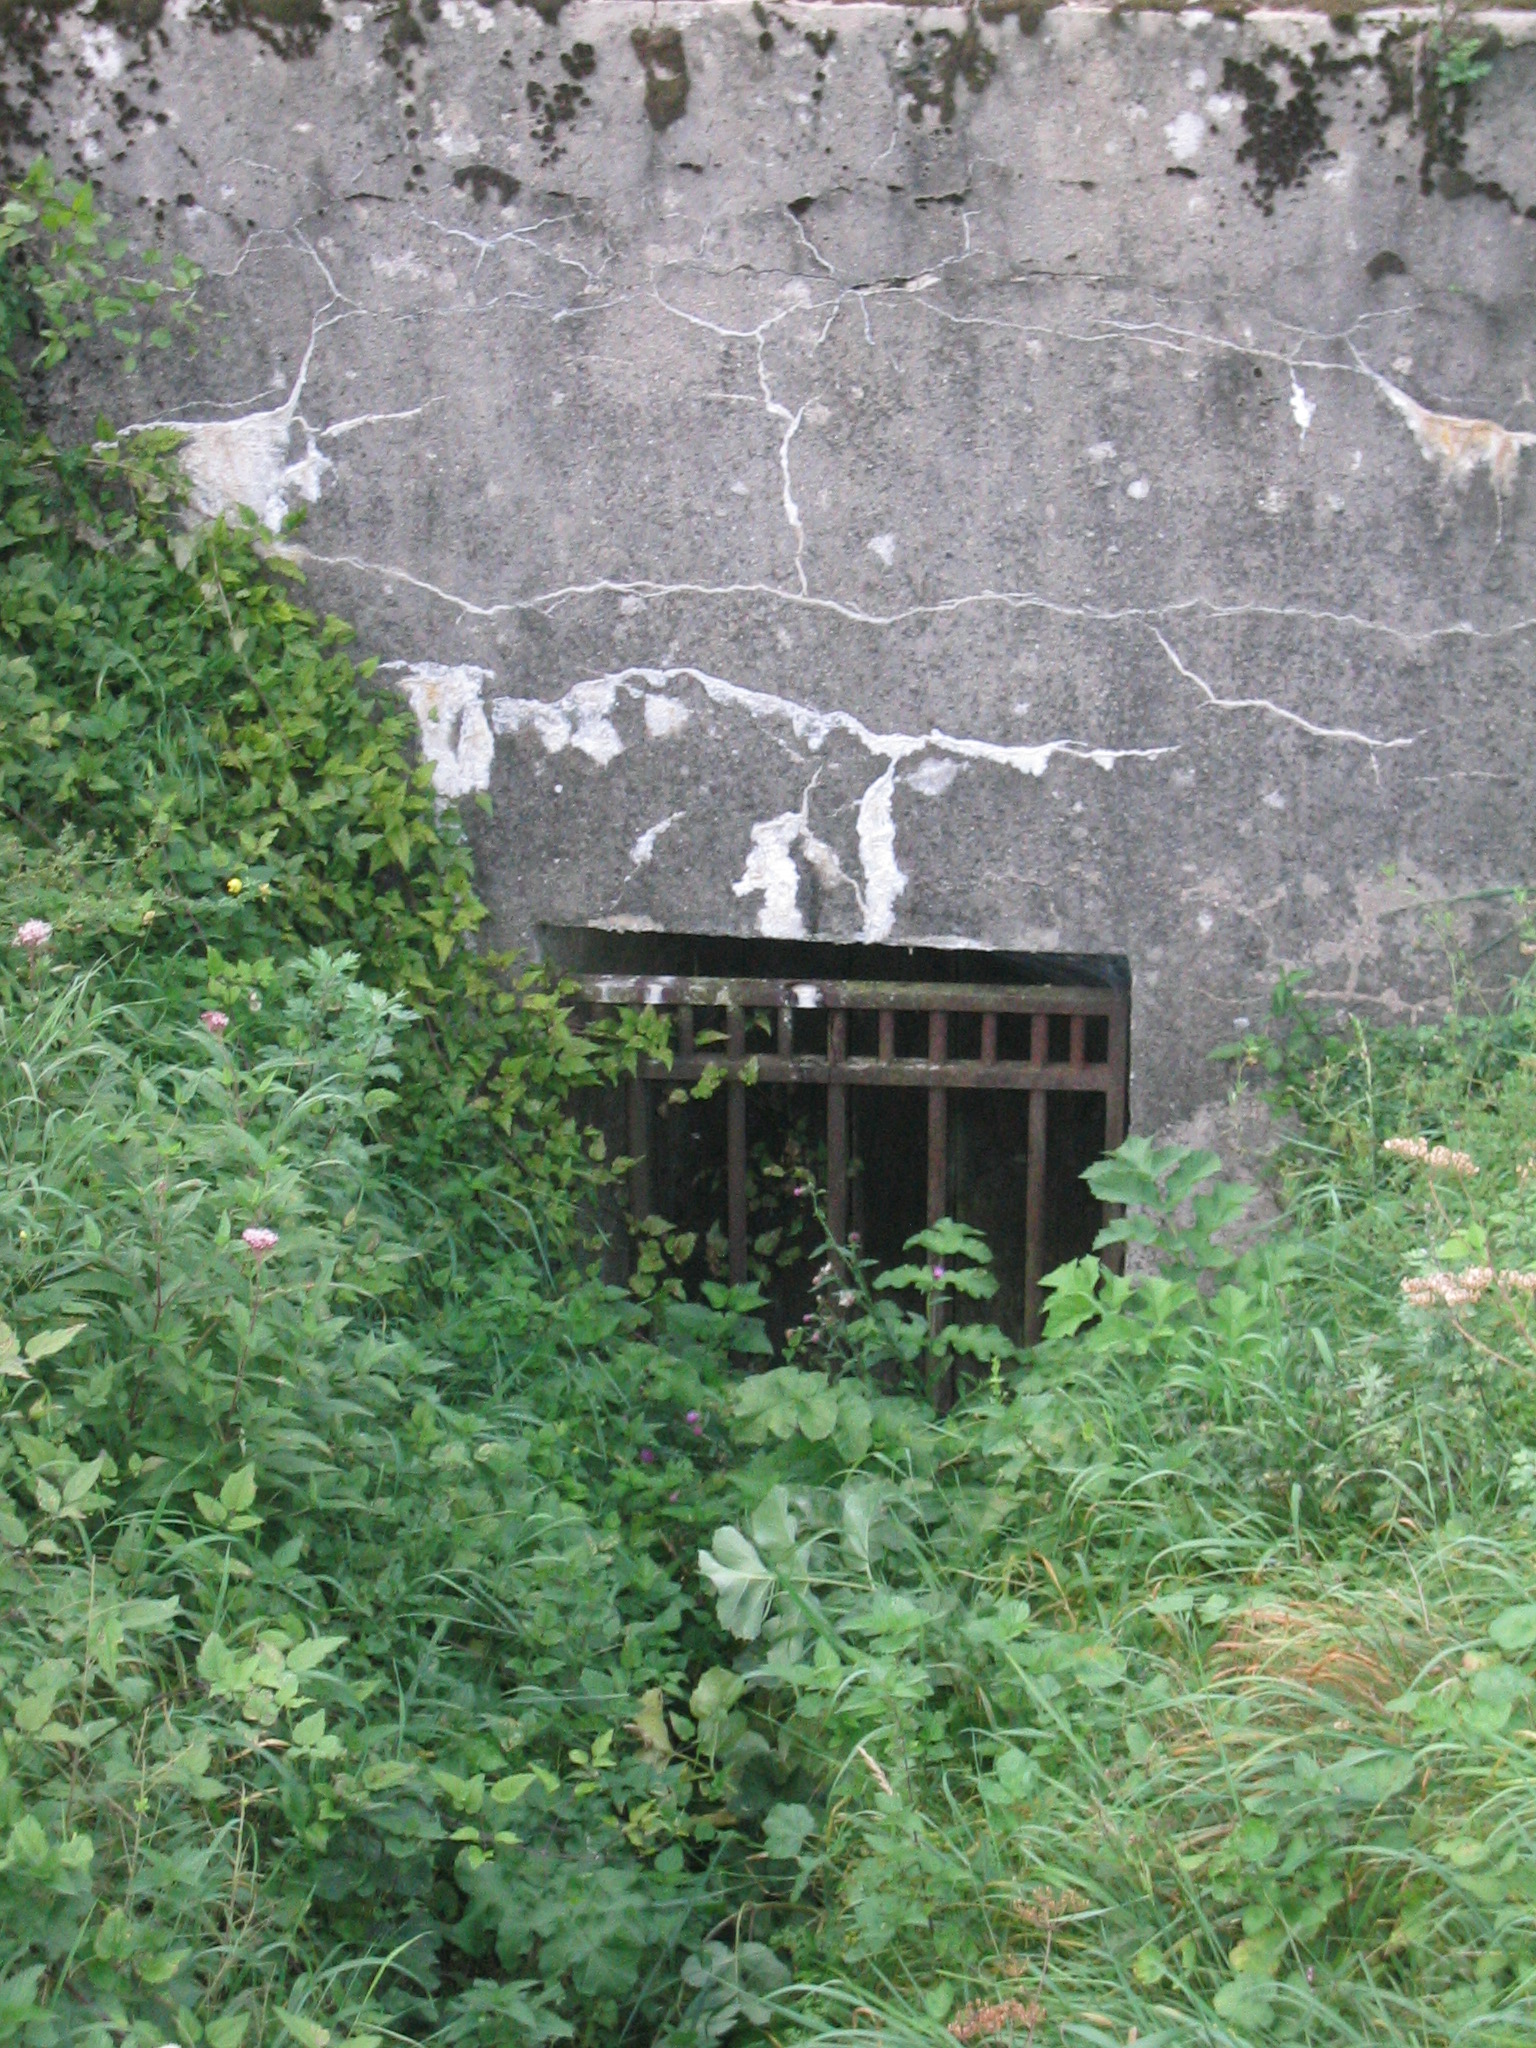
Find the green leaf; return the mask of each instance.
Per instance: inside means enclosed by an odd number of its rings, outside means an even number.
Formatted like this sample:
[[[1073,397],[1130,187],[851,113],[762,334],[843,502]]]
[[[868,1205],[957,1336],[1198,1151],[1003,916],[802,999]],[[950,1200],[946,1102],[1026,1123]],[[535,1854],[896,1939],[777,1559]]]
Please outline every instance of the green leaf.
[[[1507,1653],[1519,1652],[1536,1644],[1536,1604],[1524,1603],[1504,1610],[1496,1617],[1489,1628],[1489,1636],[1498,1648]]]
[[[289,1671],[302,1674],[315,1669],[348,1640],[344,1634],[309,1638],[286,1651],[285,1662]]]
[[[760,1634],[777,1583],[752,1543],[733,1525],[725,1525],[715,1531],[712,1550],[699,1551],[699,1567],[716,1591],[718,1616],[722,1625],[741,1640],[752,1641]]]
[[[768,1856],[782,1860],[792,1860],[798,1857],[806,1840],[817,1831],[816,1816],[803,1804],[777,1804],[770,1809],[764,1823],[764,1847]]]
[[[26,1342],[25,1355],[28,1362],[34,1364],[54,1355],[66,1347],[87,1326],[83,1321],[37,1333]]]
[[[300,2048],[329,2048],[331,2037],[329,2030],[317,2022],[283,2007],[278,2010],[277,2017],[292,2039],[298,2043]]]
[[[722,1720],[740,1698],[745,1688],[743,1679],[732,1671],[716,1666],[706,1671],[694,1687],[690,1699],[690,1714],[700,1723]]]
[[[256,1490],[253,1465],[247,1465],[229,1476],[220,1487],[219,1502],[227,1515],[241,1514],[251,1506],[255,1498]]]

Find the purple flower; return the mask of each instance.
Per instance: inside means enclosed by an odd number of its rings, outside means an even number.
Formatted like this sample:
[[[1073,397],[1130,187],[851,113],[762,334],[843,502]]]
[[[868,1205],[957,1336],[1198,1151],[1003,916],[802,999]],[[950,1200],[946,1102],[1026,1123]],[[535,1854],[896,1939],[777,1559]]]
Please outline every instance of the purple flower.
[[[946,1267],[940,1262],[936,1262],[933,1266],[932,1270],[933,1278],[937,1281],[943,1281],[946,1276]]]
[[[674,1504],[678,1502],[680,1495],[678,1491],[675,1490],[668,1495],[669,1503]]]
[[[639,1452],[639,1459],[642,1464],[648,1465],[654,1463],[656,1454],[653,1449],[646,1447]]]
[[[242,1240],[259,1262],[276,1247],[278,1240],[278,1233],[270,1228],[259,1226],[248,1226],[241,1232]]]
[[[230,1023],[226,1013],[217,1009],[200,1011],[200,1022],[215,1038],[221,1038]]]

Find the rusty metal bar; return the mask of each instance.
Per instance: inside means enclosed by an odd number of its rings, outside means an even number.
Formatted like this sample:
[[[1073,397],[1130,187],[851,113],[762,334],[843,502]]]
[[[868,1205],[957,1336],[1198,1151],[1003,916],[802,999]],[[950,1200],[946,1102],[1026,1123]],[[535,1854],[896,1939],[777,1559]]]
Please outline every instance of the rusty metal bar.
[[[627,1151],[633,1162],[629,1177],[630,1203],[634,1221],[639,1222],[652,1213],[653,1207],[649,1156],[650,1118],[649,1086],[644,1078],[634,1077],[627,1082]]]
[[[780,1057],[788,1058],[793,1056],[793,1010],[786,1006],[780,1006],[777,1013],[776,1051]]]
[[[980,1057],[983,1064],[994,1064],[997,1059],[998,1018],[995,1011],[987,1011],[981,1017],[981,1048]]]
[[[561,986],[589,1001],[607,1006],[671,1008],[686,1003],[701,1007],[821,1009],[960,1012],[1109,1016],[1124,997],[1116,989],[1050,985],[897,984],[855,981],[794,981],[785,979],[618,976],[573,976]]]
[[[1025,1295],[1024,1340],[1027,1346],[1038,1341],[1041,1324],[1041,1279],[1044,1267],[1048,1101],[1048,1094],[1037,1088],[1029,1097],[1025,1199]],[[1031,1064],[1044,1067],[1048,1054],[1050,1017],[1036,1012],[1031,1021]]]
[[[931,1226],[948,1212],[948,1097],[944,1087],[931,1087],[928,1096],[928,1129],[926,1219]],[[947,1013],[943,1010],[931,1012],[928,1021],[929,1067],[942,1069],[947,1062]],[[955,1399],[955,1373],[952,1365],[937,1374],[932,1387],[932,1397],[940,1413],[946,1413]],[[929,1306],[929,1343],[935,1343],[947,1320],[946,1304],[931,1296]]]
[[[1024,1344],[1032,1345],[1039,1341],[1042,1320],[1041,1281],[1044,1268],[1048,1094],[1038,1089],[1029,1096],[1025,1200],[1025,1283]]]
[[[1085,1065],[1086,1053],[1086,1018],[1081,1014],[1075,1014],[1069,1020],[1069,1063],[1077,1069]]]
[[[930,1086],[928,1105],[927,1220],[931,1225],[947,1213],[947,1140],[948,1136],[947,1093],[944,1085]],[[935,1010],[929,1017],[929,1068],[942,1070],[946,1067],[947,1013]]]
[[[657,1062],[642,1062],[641,1071],[647,1080],[695,1081],[711,1068],[723,1068],[728,1077],[745,1066],[759,1082],[813,1085],[880,1086],[956,1089],[1046,1089],[1054,1092],[1103,1093],[1111,1086],[1113,1071],[1106,1063],[1075,1067],[1062,1063],[1040,1066],[1020,1061],[948,1060],[941,1064],[918,1058],[887,1063],[873,1057],[854,1056],[837,1063],[818,1055],[799,1055],[787,1060],[772,1054],[754,1055],[750,1061],[737,1062],[705,1052],[688,1059],[676,1057],[669,1069]]]
[[[839,1245],[846,1243],[848,1224],[848,1107],[846,1087],[840,1083],[830,1083],[826,1093],[827,1133],[827,1219],[829,1235]],[[829,1018],[829,1048],[834,1064],[846,1057],[847,1017],[845,1012],[833,1011]]]
[[[747,1277],[746,1108],[745,1083],[737,1077],[727,1082],[727,1164],[729,1275],[732,1285],[744,1285]],[[727,1014],[727,1048],[734,1062],[742,1062],[746,1032],[742,1010],[733,1007]]]
[[[677,1008],[677,1052],[684,1057],[692,1057],[695,1050],[694,1013],[692,1006],[685,1004]]]
[[[1127,1126],[1129,1073],[1128,1061],[1129,1004],[1127,995],[1121,991],[1110,1011],[1107,1056],[1108,1077],[1105,1088],[1105,1153],[1112,1153],[1125,1140]],[[1116,1245],[1105,1249],[1104,1263],[1113,1273],[1123,1273],[1125,1246]],[[1105,1204],[1104,1219],[1106,1225],[1122,1213],[1116,1205]]]
[[[892,1010],[883,1010],[878,1013],[878,1058],[882,1063],[889,1064],[895,1060],[895,1032],[896,1012]]]
[[[1125,1141],[1128,1105],[1128,1002],[1122,993],[1109,1012],[1108,1073],[1106,1111],[1105,1151],[1112,1151]]]

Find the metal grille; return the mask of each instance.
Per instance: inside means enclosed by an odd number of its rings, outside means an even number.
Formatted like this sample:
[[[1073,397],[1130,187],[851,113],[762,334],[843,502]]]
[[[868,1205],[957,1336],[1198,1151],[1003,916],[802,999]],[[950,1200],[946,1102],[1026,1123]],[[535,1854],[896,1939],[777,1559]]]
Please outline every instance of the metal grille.
[[[746,1091],[753,1082],[820,1087],[826,1091],[827,1219],[835,1242],[847,1241],[850,1087],[919,1088],[927,1091],[927,1216],[934,1223],[945,1213],[948,1175],[949,1094],[957,1090],[1020,1090],[1028,1093],[1028,1135],[1024,1178],[1025,1342],[1038,1339],[1046,1229],[1046,1120],[1049,1095],[1094,1092],[1104,1099],[1106,1151],[1124,1139],[1127,1101],[1129,1000],[1124,989],[1053,986],[1017,987],[783,979],[588,975],[575,978],[582,997],[597,1007],[658,1008],[673,1019],[675,1055],[671,1067],[645,1061],[628,1085],[627,1121],[631,1208],[637,1220],[652,1213],[649,1149],[652,1086],[696,1081],[715,1068],[726,1074],[728,1268],[733,1282],[745,1282],[748,1266]],[[952,1057],[950,1019],[980,1018],[979,1057]],[[1027,1019],[1028,1057],[999,1057],[999,1020]],[[775,1023],[773,1049],[747,1056],[747,1017],[751,1012],[769,1012]],[[897,1056],[897,1020],[904,1013],[918,1015],[927,1056]],[[875,1054],[849,1053],[851,1023],[873,1015]],[[804,1018],[825,1016],[825,1050],[804,1050]],[[1052,1019],[1066,1019],[1066,1058],[1051,1058]],[[1103,1057],[1088,1059],[1089,1025],[1101,1019]],[[724,1031],[724,1051],[696,1044],[704,1030]],[[1022,1038],[1023,1026],[1009,1024],[1009,1038]]]

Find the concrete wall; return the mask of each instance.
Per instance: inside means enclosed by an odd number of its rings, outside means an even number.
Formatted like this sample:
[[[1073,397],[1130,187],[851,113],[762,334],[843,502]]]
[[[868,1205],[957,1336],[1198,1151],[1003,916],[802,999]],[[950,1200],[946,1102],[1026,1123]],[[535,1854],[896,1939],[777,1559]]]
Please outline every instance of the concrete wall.
[[[1480,945],[1510,922],[1504,890],[1533,876],[1530,690],[1536,514],[1536,50],[1523,15],[1478,18],[1493,69],[1466,89],[1438,92],[1422,16],[1216,18],[1062,8],[1039,19],[872,7],[567,6],[557,14],[444,0],[430,23],[343,0],[308,56],[170,12],[139,42],[78,13],[62,18],[36,118],[57,151],[206,266],[211,321],[198,355],[153,364],[119,394],[123,416],[184,422],[199,508],[309,509],[299,542],[316,604],[349,615],[418,712],[441,791],[465,806],[500,937],[526,937],[541,920],[1127,954],[1134,974],[1134,1113],[1145,1128],[1186,1113],[1222,1085],[1204,1052],[1262,1013],[1278,970],[1303,965],[1338,1004],[1398,1015],[1444,991],[1438,904]]]

